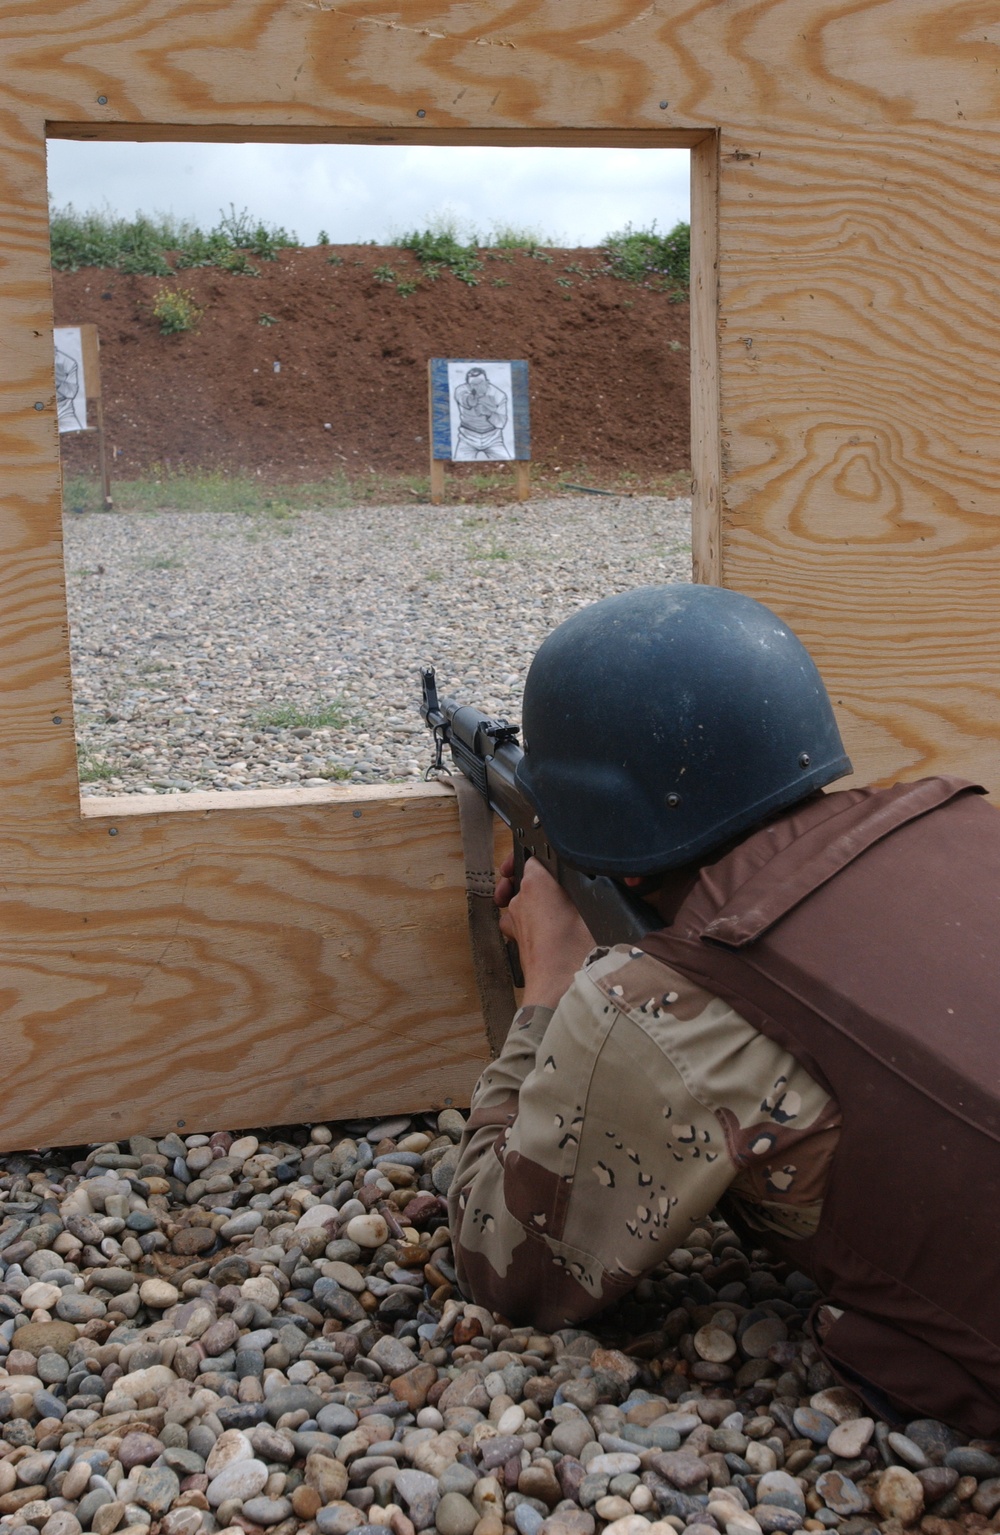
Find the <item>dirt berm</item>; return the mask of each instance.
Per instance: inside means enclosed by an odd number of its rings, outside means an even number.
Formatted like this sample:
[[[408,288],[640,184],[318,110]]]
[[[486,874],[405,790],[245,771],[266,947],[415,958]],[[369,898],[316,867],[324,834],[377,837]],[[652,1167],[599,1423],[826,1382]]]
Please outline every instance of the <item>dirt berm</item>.
[[[254,260],[258,277],[199,267],[163,279],[92,268],[54,275],[56,324],[96,323],[100,331],[107,439],[116,477],[199,468],[237,470],[288,481],[323,478],[333,471],[426,473],[428,357],[527,358],[531,365],[533,456],[547,468],[609,480],[629,471],[644,479],[689,468],[689,308],[666,293],[611,277],[600,251],[484,252],[474,287],[444,269],[431,278],[413,255],[399,249],[364,246],[283,250],[274,262]],[[201,313],[194,330],[164,335],[153,312],[158,294],[185,289]],[[66,472],[92,471],[97,464],[95,434],[64,434],[62,443]]]

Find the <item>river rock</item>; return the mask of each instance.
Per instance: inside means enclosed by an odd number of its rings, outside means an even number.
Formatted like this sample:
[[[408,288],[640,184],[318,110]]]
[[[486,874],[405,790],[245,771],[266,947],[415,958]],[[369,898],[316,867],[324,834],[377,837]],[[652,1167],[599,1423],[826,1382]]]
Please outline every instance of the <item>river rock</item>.
[[[922,1486],[915,1474],[904,1467],[890,1466],[881,1474],[873,1494],[873,1500],[876,1508],[883,1518],[896,1518],[903,1526],[914,1523],[920,1516],[924,1507],[924,1495]]]
[[[136,1400],[147,1395],[157,1398],[164,1394],[177,1378],[173,1370],[164,1365],[158,1364],[128,1373],[115,1382],[115,1390]]]
[[[639,1455],[621,1452],[614,1452],[595,1456],[587,1464],[588,1474],[613,1476],[639,1471],[641,1463]],[[658,1458],[663,1461],[671,1460],[671,1465],[675,1464],[673,1459],[665,1454]],[[663,1473],[670,1475],[669,1471]]]
[[[139,1296],[143,1304],[152,1309],[164,1310],[176,1304],[180,1298],[179,1292],[175,1286],[164,1280],[156,1278],[151,1278],[143,1282],[139,1288]]]
[[[593,1516],[581,1508],[561,1507],[546,1518],[540,1528],[539,1535],[593,1535],[596,1528],[596,1522]],[[656,1530],[655,1535],[664,1535],[663,1530]]]
[[[346,1237],[365,1250],[375,1249],[381,1246],[388,1240],[389,1232],[388,1226],[383,1217],[375,1212],[370,1211],[366,1214],[354,1216],[348,1223],[345,1232]]]
[[[815,1485],[817,1492],[827,1507],[840,1516],[847,1517],[864,1511],[868,1506],[868,1499],[858,1486],[848,1477],[835,1470],[827,1470],[818,1477]]]
[[[319,1509],[315,1516],[316,1526],[321,1535],[347,1535],[351,1531],[365,1524],[364,1516],[350,1504],[342,1503],[335,1503]]]
[[[306,1484],[315,1488],[324,1504],[335,1502],[344,1496],[348,1485],[348,1472],[346,1466],[339,1460],[328,1454],[313,1451],[307,1456],[305,1474]]]
[[[806,1506],[805,1497],[799,1482],[792,1476],[782,1470],[773,1470],[760,1476],[756,1489],[758,1501],[765,1504],[784,1507],[796,1513],[803,1520],[806,1516]]]
[[[985,1479],[978,1487],[971,1500],[972,1508],[976,1512],[990,1519],[1000,1506],[1000,1477]]]
[[[240,1335],[239,1328],[231,1316],[224,1316],[213,1321],[209,1319],[209,1325],[199,1331],[193,1330],[200,1327],[201,1316],[195,1314],[190,1317],[186,1330],[190,1336],[198,1337],[201,1349],[207,1357],[218,1357],[229,1351],[238,1342]]]
[[[546,1458],[542,1458],[521,1470],[517,1482],[517,1491],[524,1496],[539,1501],[548,1508],[553,1508],[562,1498],[562,1489],[551,1461]]]
[[[262,1496],[246,1500],[241,1511],[243,1517],[256,1524],[266,1528],[276,1525],[293,1516],[293,1508],[290,1499],[284,1497],[272,1498]]]
[[[827,1441],[827,1447],[831,1453],[841,1459],[855,1459],[869,1442],[874,1432],[874,1420],[869,1417],[857,1417],[839,1422],[831,1432]]]
[[[1000,1461],[993,1455],[981,1449],[963,1446],[953,1448],[946,1454],[944,1464],[948,1467],[957,1471],[960,1476],[971,1476],[980,1481],[1000,1475]],[[896,1436],[890,1435],[890,1445]]]
[[[771,1348],[787,1339],[788,1331],[786,1323],[778,1317],[765,1317],[746,1328],[739,1339],[739,1348],[747,1359],[766,1359]]]
[[[963,1436],[940,1421],[932,1419],[917,1419],[906,1424],[906,1435],[922,1449],[931,1465],[941,1465],[950,1451],[963,1444]]]
[[[862,1415],[864,1411],[864,1405],[851,1389],[841,1386],[831,1386],[810,1396],[809,1404],[813,1409],[832,1419],[835,1424],[840,1424]]]
[[[936,1502],[954,1489],[959,1481],[959,1475],[957,1471],[942,1465],[933,1465],[924,1470],[918,1471],[916,1475],[924,1490],[925,1504],[929,1505]]]
[[[63,1290],[55,1308],[58,1317],[66,1322],[77,1323],[84,1323],[104,1317],[108,1311],[105,1303],[93,1295],[80,1293],[75,1290]]]
[[[133,1431],[126,1434],[120,1444],[117,1455],[126,1473],[130,1473],[135,1466],[150,1465],[164,1452],[164,1447],[160,1440],[146,1433],[139,1431]]]
[[[753,1508],[753,1516],[760,1527],[764,1535],[792,1535],[800,1528],[801,1518],[797,1513],[786,1507],[758,1502]]]
[[[693,1338],[693,1346],[701,1359],[713,1363],[725,1363],[734,1357],[737,1351],[737,1342],[733,1336],[718,1326],[706,1325],[696,1331]]]
[[[21,1294],[21,1304],[25,1311],[40,1309],[51,1311],[62,1294],[60,1286],[39,1281],[27,1286]]]
[[[433,1524],[440,1495],[437,1478],[426,1473],[416,1470],[403,1469],[398,1473],[394,1486],[395,1494],[404,1501],[416,1531],[429,1528]]]
[[[278,1387],[265,1398],[266,1415],[273,1424],[286,1413],[305,1410],[310,1418],[314,1418],[324,1405],[324,1398],[303,1384],[291,1384],[287,1386]]]
[[[593,1431],[588,1421],[584,1417],[566,1419],[553,1427],[551,1436],[553,1447],[562,1454],[577,1456],[584,1447],[593,1440]]]
[[[159,1518],[169,1510],[180,1491],[179,1477],[165,1465],[152,1466],[140,1465],[135,1468],[129,1477],[133,1490],[133,1501],[149,1511],[153,1518]]]
[[[42,1525],[42,1535],[80,1535],[82,1527],[75,1515],[70,1510],[59,1509],[50,1516]]]
[[[246,1433],[236,1429],[226,1429],[215,1441],[206,1459],[205,1470],[210,1479],[218,1475],[230,1465],[255,1458],[254,1448]]]
[[[888,1445],[901,1462],[914,1471],[928,1468],[929,1462],[921,1447],[901,1432],[890,1432],[888,1436]]]
[[[267,1465],[255,1458],[248,1460],[241,1459],[226,1466],[210,1481],[206,1491],[206,1496],[210,1506],[215,1508],[231,1498],[237,1498],[244,1502],[261,1494],[269,1476]]]
[[[67,1356],[69,1350],[77,1341],[79,1335],[76,1327],[70,1321],[55,1321],[28,1323],[17,1329],[11,1341],[14,1348],[23,1350],[37,1357],[45,1349],[51,1349],[63,1357]]]
[[[439,1535],[473,1535],[480,1517],[477,1511],[465,1496],[457,1492],[447,1492],[440,1498],[435,1511],[434,1522]]]
[[[413,1352],[405,1343],[391,1335],[387,1334],[378,1340],[368,1351],[368,1357],[377,1363],[386,1376],[395,1377],[404,1375],[409,1371],[419,1368],[419,1362]]]
[[[462,1371],[450,1384],[442,1394],[437,1404],[442,1413],[454,1407],[469,1406],[484,1412],[489,1410],[490,1400],[479,1371],[475,1369],[468,1369]]]

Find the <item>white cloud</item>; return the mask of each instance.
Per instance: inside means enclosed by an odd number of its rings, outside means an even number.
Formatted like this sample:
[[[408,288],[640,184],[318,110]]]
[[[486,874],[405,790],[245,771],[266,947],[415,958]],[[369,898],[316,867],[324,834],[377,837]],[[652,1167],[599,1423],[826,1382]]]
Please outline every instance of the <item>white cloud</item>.
[[[55,140],[49,142],[49,185],[52,202],[59,207],[72,203],[79,211],[107,207],[120,215],[171,213],[209,228],[230,205],[294,232],[303,243],[312,244],[322,228],[335,243],[379,240],[425,224],[436,213],[451,211],[461,223],[486,233],[496,224],[531,229],[570,244],[593,244],[627,223],[646,228],[655,220],[664,231],[688,215],[688,154],[685,150],[557,149],[409,146],[317,146],[167,143],[90,143]]]

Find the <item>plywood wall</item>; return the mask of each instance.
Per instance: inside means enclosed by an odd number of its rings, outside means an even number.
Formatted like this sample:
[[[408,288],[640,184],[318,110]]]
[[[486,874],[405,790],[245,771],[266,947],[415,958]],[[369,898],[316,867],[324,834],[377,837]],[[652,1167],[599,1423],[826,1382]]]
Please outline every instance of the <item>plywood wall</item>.
[[[63,583],[45,176],[45,135],[272,139],[693,145],[695,550],[700,575],[760,595],[804,635],[831,686],[860,778],[885,779],[948,770],[1000,787],[997,629],[1000,335],[995,249],[1000,221],[1000,25],[992,8],[950,0],[438,0],[199,0],[0,0],[0,996],[0,1065],[8,1088],[0,1146],[83,1139],[140,1130],[416,1107],[467,1094],[483,1051],[464,943],[459,855],[452,802],[434,792],[354,799],[186,800],[184,808],[78,805]]]

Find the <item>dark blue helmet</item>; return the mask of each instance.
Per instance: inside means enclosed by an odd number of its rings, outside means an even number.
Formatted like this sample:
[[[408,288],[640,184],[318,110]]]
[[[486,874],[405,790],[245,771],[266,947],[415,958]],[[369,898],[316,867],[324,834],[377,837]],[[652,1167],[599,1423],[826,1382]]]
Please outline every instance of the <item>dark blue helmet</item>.
[[[589,605],[565,621],[541,644],[528,673],[523,700],[524,753],[516,778],[541,820],[551,845],[567,863],[593,874],[648,875],[695,861],[770,815],[852,771],[823,682],[809,654],[791,630],[766,607],[741,593],[709,586],[679,584],[642,588]]]

